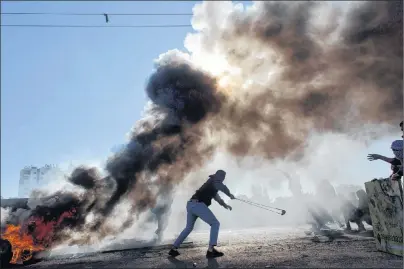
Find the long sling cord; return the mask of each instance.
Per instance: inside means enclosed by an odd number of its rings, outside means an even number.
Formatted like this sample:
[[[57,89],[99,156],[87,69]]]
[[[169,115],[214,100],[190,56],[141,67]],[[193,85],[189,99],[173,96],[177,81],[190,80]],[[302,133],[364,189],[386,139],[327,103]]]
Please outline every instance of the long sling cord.
[[[265,205],[256,203],[242,199],[238,198],[235,198],[238,200],[247,204],[263,209],[277,214],[283,215],[287,212],[285,210],[273,207],[272,207]],[[281,211],[282,212],[274,211],[277,210]]]

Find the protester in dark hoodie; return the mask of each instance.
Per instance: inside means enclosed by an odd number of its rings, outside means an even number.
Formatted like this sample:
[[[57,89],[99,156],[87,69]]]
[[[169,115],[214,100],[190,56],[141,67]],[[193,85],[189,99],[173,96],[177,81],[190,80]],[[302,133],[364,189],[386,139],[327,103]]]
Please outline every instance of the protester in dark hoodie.
[[[172,248],[169,252],[169,255],[175,257],[180,254],[177,249],[192,231],[198,217],[211,226],[209,247],[205,257],[212,258],[223,256],[224,254],[216,250],[215,247],[217,244],[218,235],[220,224],[219,222],[210,209],[208,208],[211,204],[211,200],[214,199],[222,206],[227,209],[232,210],[231,206],[227,205],[218,194],[220,190],[232,199],[236,198],[232,195],[227,187],[223,184],[226,174],[224,170],[218,170],[214,175],[210,175],[208,180],[199,188],[187,203],[186,210],[187,208],[187,221],[186,226],[174,243]]]

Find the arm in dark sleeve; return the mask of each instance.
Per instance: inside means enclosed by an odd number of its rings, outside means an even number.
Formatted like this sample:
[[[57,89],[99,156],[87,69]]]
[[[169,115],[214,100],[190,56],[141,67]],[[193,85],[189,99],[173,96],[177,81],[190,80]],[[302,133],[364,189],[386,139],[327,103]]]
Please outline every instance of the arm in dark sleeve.
[[[395,158],[391,158],[384,156],[380,155],[379,158],[379,159],[388,163],[392,164],[393,161],[394,163]]]
[[[220,191],[224,193],[229,197],[231,198],[231,194],[229,190],[226,185],[224,185],[222,181],[214,178],[212,178],[214,187],[219,191]]]
[[[213,199],[219,203],[219,204],[225,208],[227,208],[227,204],[223,201],[219,195],[220,194],[216,194],[213,198],[215,198]]]
[[[401,165],[401,161],[400,160],[396,158],[392,158],[389,163],[396,166],[400,166]]]

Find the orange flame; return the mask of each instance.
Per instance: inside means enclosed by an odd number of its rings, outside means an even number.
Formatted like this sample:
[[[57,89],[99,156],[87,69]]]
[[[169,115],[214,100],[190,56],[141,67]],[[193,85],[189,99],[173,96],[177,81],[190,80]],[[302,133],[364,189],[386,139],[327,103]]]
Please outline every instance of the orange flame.
[[[59,226],[65,218],[72,218],[76,212],[75,208],[73,210],[62,213],[58,220],[45,222],[43,218],[35,217],[31,218],[28,223],[30,224],[34,224],[35,230],[31,233],[28,232],[27,225],[22,226],[20,225],[7,225],[5,230],[1,237],[9,241],[12,246],[13,256],[10,262],[14,264],[30,260],[35,252],[43,251],[52,244],[54,237],[54,232]]]
[[[36,245],[33,240],[32,236],[25,232],[23,230],[19,224],[18,226],[12,225],[7,225],[5,232],[2,234],[2,238],[8,240],[12,246],[13,256],[11,262],[15,264],[19,262],[26,261],[32,258],[33,252],[40,251],[46,249],[40,245]]]

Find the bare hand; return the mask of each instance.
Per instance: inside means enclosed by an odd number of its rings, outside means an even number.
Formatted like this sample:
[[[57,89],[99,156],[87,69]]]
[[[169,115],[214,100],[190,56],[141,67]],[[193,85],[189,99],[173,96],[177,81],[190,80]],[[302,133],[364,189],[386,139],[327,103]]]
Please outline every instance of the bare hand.
[[[227,204],[226,209],[227,209],[231,211],[232,209],[232,207],[228,205]]]
[[[372,161],[380,159],[380,155],[378,154],[368,154],[367,159],[370,161]]]

